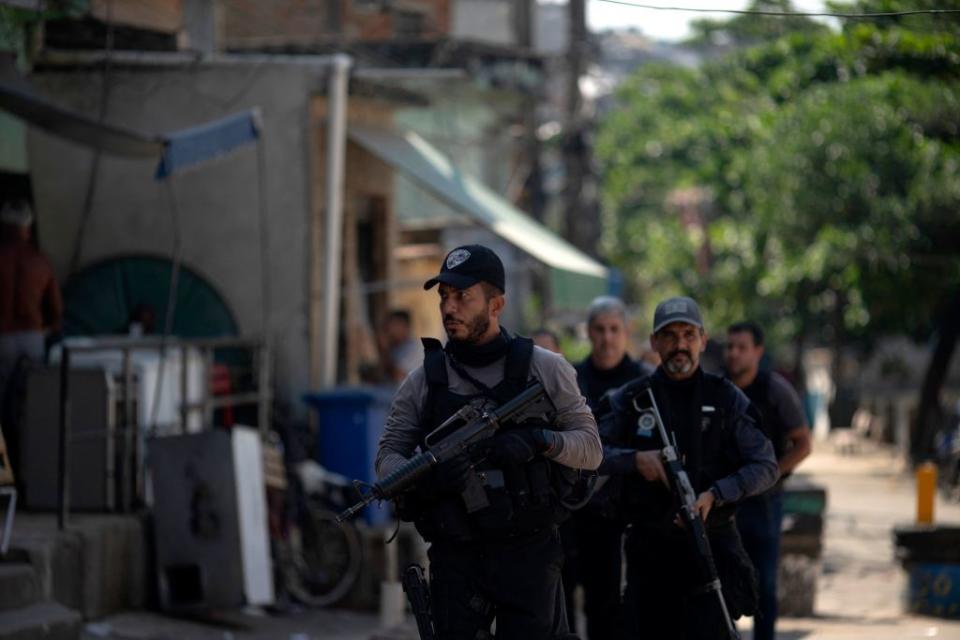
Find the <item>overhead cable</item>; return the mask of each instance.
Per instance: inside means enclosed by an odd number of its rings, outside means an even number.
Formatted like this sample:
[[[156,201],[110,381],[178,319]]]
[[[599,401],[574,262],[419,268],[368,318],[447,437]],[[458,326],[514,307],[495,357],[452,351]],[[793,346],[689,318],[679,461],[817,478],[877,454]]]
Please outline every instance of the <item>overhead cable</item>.
[[[866,19],[923,15],[960,14],[960,9],[923,9],[881,12],[850,13],[821,11],[776,11],[757,9],[725,9],[654,5],[636,2],[629,0],[595,0],[599,2],[653,10],[712,14],[713,13],[766,16],[773,17],[829,17],[847,19]]]

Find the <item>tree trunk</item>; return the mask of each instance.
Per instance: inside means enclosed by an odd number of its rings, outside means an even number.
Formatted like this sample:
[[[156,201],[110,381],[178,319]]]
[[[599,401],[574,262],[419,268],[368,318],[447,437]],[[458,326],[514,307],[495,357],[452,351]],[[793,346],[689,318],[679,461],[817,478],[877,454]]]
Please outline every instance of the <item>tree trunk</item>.
[[[937,341],[922,384],[916,421],[911,428],[911,458],[915,465],[932,455],[934,439],[938,430],[942,424],[944,413],[940,401],[940,394],[949,372],[950,365],[960,334],[960,291],[956,291],[949,299],[937,329]]]
[[[845,323],[845,312],[847,304],[847,299],[845,293],[839,290],[835,290],[835,303],[832,313],[831,323],[833,331],[831,343],[832,356],[830,370],[834,390],[833,397],[828,406],[828,412],[830,419],[831,430],[843,426],[849,426],[849,387],[844,377],[844,351],[847,335]]]

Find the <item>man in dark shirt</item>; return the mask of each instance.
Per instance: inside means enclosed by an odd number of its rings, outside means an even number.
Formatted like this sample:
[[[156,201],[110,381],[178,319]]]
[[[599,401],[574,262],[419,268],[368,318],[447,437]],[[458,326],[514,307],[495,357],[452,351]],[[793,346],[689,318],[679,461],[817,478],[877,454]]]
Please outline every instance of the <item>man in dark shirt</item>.
[[[505,305],[505,272],[499,256],[480,244],[458,247],[448,254],[438,275],[425,283],[425,289],[438,286],[440,312],[448,339],[446,346],[433,339],[424,339],[425,361],[408,375],[393,398],[377,453],[376,468],[381,479],[399,469],[420,450],[427,449],[426,437],[468,403],[478,409],[501,405],[522,392],[534,380],[542,384],[556,411],[549,421],[502,424],[496,436],[440,464],[405,495],[401,518],[412,520],[429,545],[432,614],[437,636],[446,640],[473,640],[490,637],[491,624],[496,620],[496,637],[502,640],[554,640],[566,636],[567,621],[561,585],[562,550],[557,525],[566,518],[565,491],[580,470],[595,470],[601,462],[602,450],[594,417],[577,388],[573,367],[560,356],[533,345],[532,340],[508,333],[498,322]],[[486,504],[469,508],[463,496],[469,478],[474,479]]]
[[[751,322],[741,322],[728,327],[725,358],[728,377],[744,392],[761,414],[764,430],[773,443],[781,475],[780,481],[766,493],[749,498],[741,503],[737,516],[737,524],[746,549],[758,573],[759,585],[759,610],[754,622],[754,640],[772,640],[775,636],[775,625],[777,614],[777,575],[783,514],[782,497],[783,481],[811,451],[811,435],[797,393],[783,377],[773,371],[760,371],[759,364],[764,352],[764,334],[759,326]]]
[[[622,567],[621,544],[623,525],[610,511],[605,488],[601,487],[590,503],[574,513],[572,518],[561,528],[565,554],[563,578],[571,629],[575,629],[574,592],[578,583],[583,585],[587,636],[590,640],[602,640],[613,637],[619,608]],[[634,361],[627,352],[629,325],[625,304],[617,297],[602,296],[595,299],[588,308],[587,328],[591,346],[591,354],[576,366],[578,385],[590,408],[595,411],[606,392],[652,372],[652,367],[642,362]]]
[[[758,428],[747,398],[731,382],[703,371],[699,362],[708,338],[697,303],[686,296],[662,301],[655,310],[651,346],[660,356],[662,363],[648,379],[636,381],[610,393],[606,401],[611,409],[599,420],[605,455],[599,472],[622,478],[619,502],[621,514],[631,525],[626,534],[627,585],[622,604],[626,637],[680,640],[709,640],[730,637],[714,596],[702,589],[706,579],[687,531],[677,524],[677,501],[672,494],[662,459],[663,446],[646,389],[652,389],[669,438],[674,442],[697,497],[696,506],[706,530],[723,587],[724,600],[732,618],[751,614],[756,606],[752,572],[733,520],[737,502],[765,491],[777,480],[777,467],[771,443]]]

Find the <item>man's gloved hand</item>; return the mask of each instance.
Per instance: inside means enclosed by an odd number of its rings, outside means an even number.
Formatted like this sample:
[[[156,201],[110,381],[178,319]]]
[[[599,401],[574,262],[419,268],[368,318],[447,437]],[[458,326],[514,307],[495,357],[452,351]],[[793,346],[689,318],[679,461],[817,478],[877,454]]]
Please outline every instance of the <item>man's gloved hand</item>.
[[[444,493],[457,494],[462,493],[466,486],[471,468],[471,461],[466,455],[462,454],[456,456],[449,460],[438,465],[435,472],[435,480],[437,484],[435,488],[438,493]]]
[[[533,459],[535,455],[544,453],[553,448],[555,442],[553,432],[549,430],[540,428],[519,428],[498,435],[491,439],[486,452],[486,458],[496,466],[507,466],[523,464]]]

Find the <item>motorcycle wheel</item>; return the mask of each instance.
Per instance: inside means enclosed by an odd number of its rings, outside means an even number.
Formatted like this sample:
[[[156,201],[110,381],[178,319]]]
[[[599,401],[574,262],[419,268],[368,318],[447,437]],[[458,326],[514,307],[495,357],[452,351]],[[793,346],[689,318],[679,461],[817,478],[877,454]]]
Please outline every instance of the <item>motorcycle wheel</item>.
[[[287,590],[300,603],[313,607],[321,607],[331,605],[345,596],[356,582],[361,566],[361,546],[358,531],[352,523],[339,523],[335,512],[314,506],[309,506],[303,523],[290,534],[290,559],[285,574]]]

